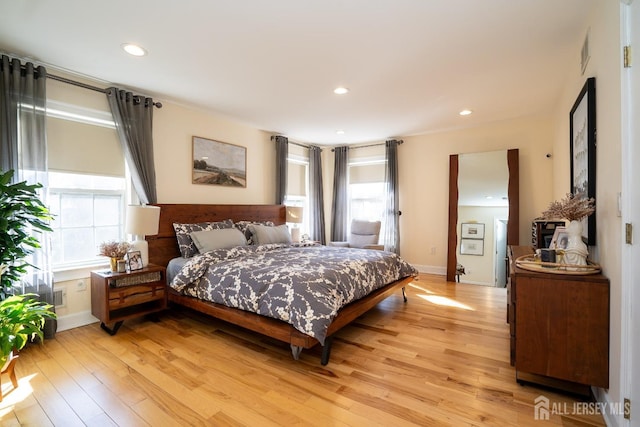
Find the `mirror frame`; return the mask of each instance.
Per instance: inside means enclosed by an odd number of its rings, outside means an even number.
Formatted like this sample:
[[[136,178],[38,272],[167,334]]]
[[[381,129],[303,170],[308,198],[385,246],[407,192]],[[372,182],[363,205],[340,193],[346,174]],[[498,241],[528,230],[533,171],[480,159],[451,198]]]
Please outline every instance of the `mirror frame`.
[[[447,263],[446,278],[448,282],[455,282],[457,258],[457,248],[458,196],[459,154],[451,154],[449,160],[449,212],[448,235]],[[507,152],[507,162],[509,174],[508,189],[508,206],[509,208],[507,230],[507,245],[519,245],[519,149],[509,149]]]

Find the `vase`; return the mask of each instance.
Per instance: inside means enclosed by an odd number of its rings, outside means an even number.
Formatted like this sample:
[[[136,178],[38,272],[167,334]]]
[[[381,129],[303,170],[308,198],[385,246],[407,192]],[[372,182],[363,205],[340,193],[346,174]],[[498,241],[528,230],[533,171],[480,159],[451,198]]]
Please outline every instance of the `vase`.
[[[111,257],[110,260],[110,268],[112,272],[117,272],[118,270],[118,265],[117,267],[118,259],[117,257]]]
[[[582,239],[582,224],[580,221],[572,220],[567,228],[568,240],[567,246],[564,252],[563,262],[566,264],[579,265],[587,265],[588,248]]]

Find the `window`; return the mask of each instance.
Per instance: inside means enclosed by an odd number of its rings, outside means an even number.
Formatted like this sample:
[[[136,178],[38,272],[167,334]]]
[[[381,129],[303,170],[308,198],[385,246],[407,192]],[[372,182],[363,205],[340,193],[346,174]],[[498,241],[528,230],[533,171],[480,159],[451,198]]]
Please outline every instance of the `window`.
[[[380,239],[384,236],[385,222],[386,191],[385,176],[385,159],[372,158],[356,160],[349,164],[349,188],[348,192],[349,202],[349,218],[348,225],[349,227],[352,219],[358,219],[372,221],[382,221]]]
[[[98,245],[106,240],[121,240],[123,236],[125,198],[125,177],[111,177],[61,172],[49,172],[49,203],[51,212],[55,215],[52,225],[52,261],[54,268],[61,269],[98,263],[104,260],[98,256]]]
[[[47,84],[47,131],[49,174],[49,197],[48,202],[51,212],[55,215],[52,225],[52,265],[56,271],[104,263],[104,258],[98,255],[100,243],[109,240],[123,240],[125,207],[129,199],[129,183],[127,179],[124,157],[106,97],[102,94],[90,92],[48,79]]]
[[[296,206],[303,207],[303,222],[292,226],[299,226],[302,234],[308,233],[309,228],[309,220],[310,216],[308,198],[308,168],[309,164],[308,159],[295,155],[290,155],[287,160],[287,189],[284,204],[288,206]]]

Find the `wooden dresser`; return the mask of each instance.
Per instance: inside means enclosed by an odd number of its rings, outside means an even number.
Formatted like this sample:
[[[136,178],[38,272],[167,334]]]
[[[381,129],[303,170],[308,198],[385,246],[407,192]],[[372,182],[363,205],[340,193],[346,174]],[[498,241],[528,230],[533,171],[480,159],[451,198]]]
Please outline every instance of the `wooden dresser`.
[[[510,246],[508,251],[510,268],[507,288],[508,302],[507,313],[511,336],[511,363],[516,369],[516,381],[532,382],[583,394],[589,394],[589,386],[608,388],[609,384],[609,280],[601,274],[587,275],[558,274],[534,272],[515,267],[515,260],[520,256],[533,254],[533,248],[526,246]]]

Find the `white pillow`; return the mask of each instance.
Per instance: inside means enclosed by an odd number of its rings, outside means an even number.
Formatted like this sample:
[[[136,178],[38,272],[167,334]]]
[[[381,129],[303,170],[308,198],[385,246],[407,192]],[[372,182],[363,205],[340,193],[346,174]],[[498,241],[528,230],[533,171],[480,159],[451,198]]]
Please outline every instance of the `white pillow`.
[[[290,244],[292,241],[291,235],[286,225],[272,226],[268,226],[253,224],[249,226],[249,228],[253,234],[253,238],[254,244],[261,245],[267,244],[284,243]]]
[[[211,230],[195,231],[190,234],[193,241],[200,254],[217,249],[224,249],[239,246],[245,246],[247,243],[245,236],[237,228],[230,228],[226,229],[217,229]]]

